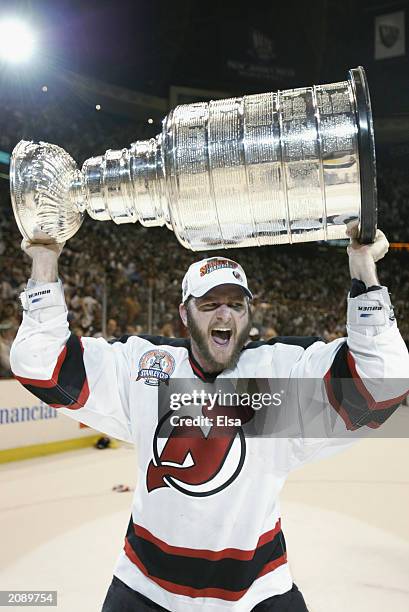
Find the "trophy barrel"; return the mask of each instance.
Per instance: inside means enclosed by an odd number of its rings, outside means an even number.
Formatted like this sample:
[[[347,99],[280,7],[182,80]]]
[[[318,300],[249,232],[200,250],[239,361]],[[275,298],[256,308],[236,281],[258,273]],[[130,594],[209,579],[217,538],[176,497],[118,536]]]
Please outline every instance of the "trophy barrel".
[[[258,246],[345,238],[345,226],[349,221],[360,220],[360,240],[371,243],[376,232],[376,192],[375,153],[370,101],[364,70],[358,68],[350,71],[348,80],[343,82],[180,106],[173,110],[164,121],[162,136],[167,200],[171,224],[182,245],[193,250]]]
[[[83,214],[79,209],[79,204],[81,197],[74,198],[74,194],[81,194],[81,177],[74,161],[63,149],[55,145],[41,142],[37,144],[29,141],[20,141],[13,151],[10,166],[10,188],[13,211],[21,234],[30,241],[53,242],[63,242],[76,233],[83,221]]]

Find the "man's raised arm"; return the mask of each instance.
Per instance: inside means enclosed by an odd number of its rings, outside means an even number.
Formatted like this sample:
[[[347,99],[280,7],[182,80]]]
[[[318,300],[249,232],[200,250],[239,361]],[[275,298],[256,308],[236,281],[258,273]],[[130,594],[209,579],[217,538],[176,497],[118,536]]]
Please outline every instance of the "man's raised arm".
[[[67,319],[67,311],[62,283],[58,278],[58,259],[64,245],[33,243],[23,240],[22,248],[32,259],[32,275],[21,297],[24,312],[23,320],[11,349],[10,360],[12,370],[16,378],[31,392],[47,404],[69,416],[105,433],[128,441],[132,441],[129,410],[129,345],[118,343],[111,345],[101,338],[79,338],[70,332]]]
[[[409,355],[405,343],[400,335],[387,288],[380,285],[376,270],[376,262],[386,254],[389,244],[383,233],[378,229],[374,243],[363,246],[356,241],[357,229],[354,225],[349,231],[350,243],[348,247],[349,263],[352,285],[348,298],[347,317],[347,338],[340,338],[329,343],[315,342],[304,353],[294,370],[294,377],[298,379],[315,378],[319,386],[324,378],[324,411],[339,415],[339,422],[345,430],[353,431],[362,427],[377,428],[390,417],[407,394],[409,387]],[[318,404],[313,405],[306,402],[301,406],[304,420],[313,423],[318,414]]]

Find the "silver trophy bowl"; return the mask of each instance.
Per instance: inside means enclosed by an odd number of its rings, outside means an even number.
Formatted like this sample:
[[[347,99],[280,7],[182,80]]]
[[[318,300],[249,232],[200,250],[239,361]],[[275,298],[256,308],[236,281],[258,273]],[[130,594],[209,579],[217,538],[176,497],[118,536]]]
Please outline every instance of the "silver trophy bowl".
[[[361,243],[373,242],[376,229],[376,171],[374,138],[369,93],[364,70],[359,67],[349,71],[347,80],[343,82],[178,106],[164,120],[161,134],[149,140],[135,142],[127,149],[106,151],[105,155],[87,159],[79,172],[74,161],[63,149],[51,144],[21,141],[13,151],[10,170],[11,196],[15,216],[22,235],[29,240],[64,242],[77,232],[86,212],[95,220],[112,220],[117,224],[138,222],[147,227],[165,225],[174,232],[182,246],[195,251],[225,248],[247,247],[345,238],[346,223],[359,220]]]

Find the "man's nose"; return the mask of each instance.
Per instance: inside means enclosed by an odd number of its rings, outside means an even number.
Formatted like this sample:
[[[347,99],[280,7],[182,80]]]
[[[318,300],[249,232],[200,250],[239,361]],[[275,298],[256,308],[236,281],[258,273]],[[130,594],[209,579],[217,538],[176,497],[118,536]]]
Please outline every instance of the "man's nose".
[[[216,314],[218,319],[221,320],[226,323],[231,319],[231,310],[228,304],[221,304],[217,309]]]

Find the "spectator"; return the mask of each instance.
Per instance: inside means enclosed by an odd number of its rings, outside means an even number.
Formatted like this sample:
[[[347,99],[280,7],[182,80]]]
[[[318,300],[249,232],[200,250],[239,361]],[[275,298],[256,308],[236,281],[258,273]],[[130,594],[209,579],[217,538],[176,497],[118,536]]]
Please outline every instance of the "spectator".
[[[249,340],[252,341],[256,341],[260,340],[260,332],[258,328],[256,327],[252,327],[249,332]]]
[[[108,340],[118,338],[120,335],[120,331],[118,327],[117,321],[112,318],[108,320],[107,325],[106,331],[107,337]]]

